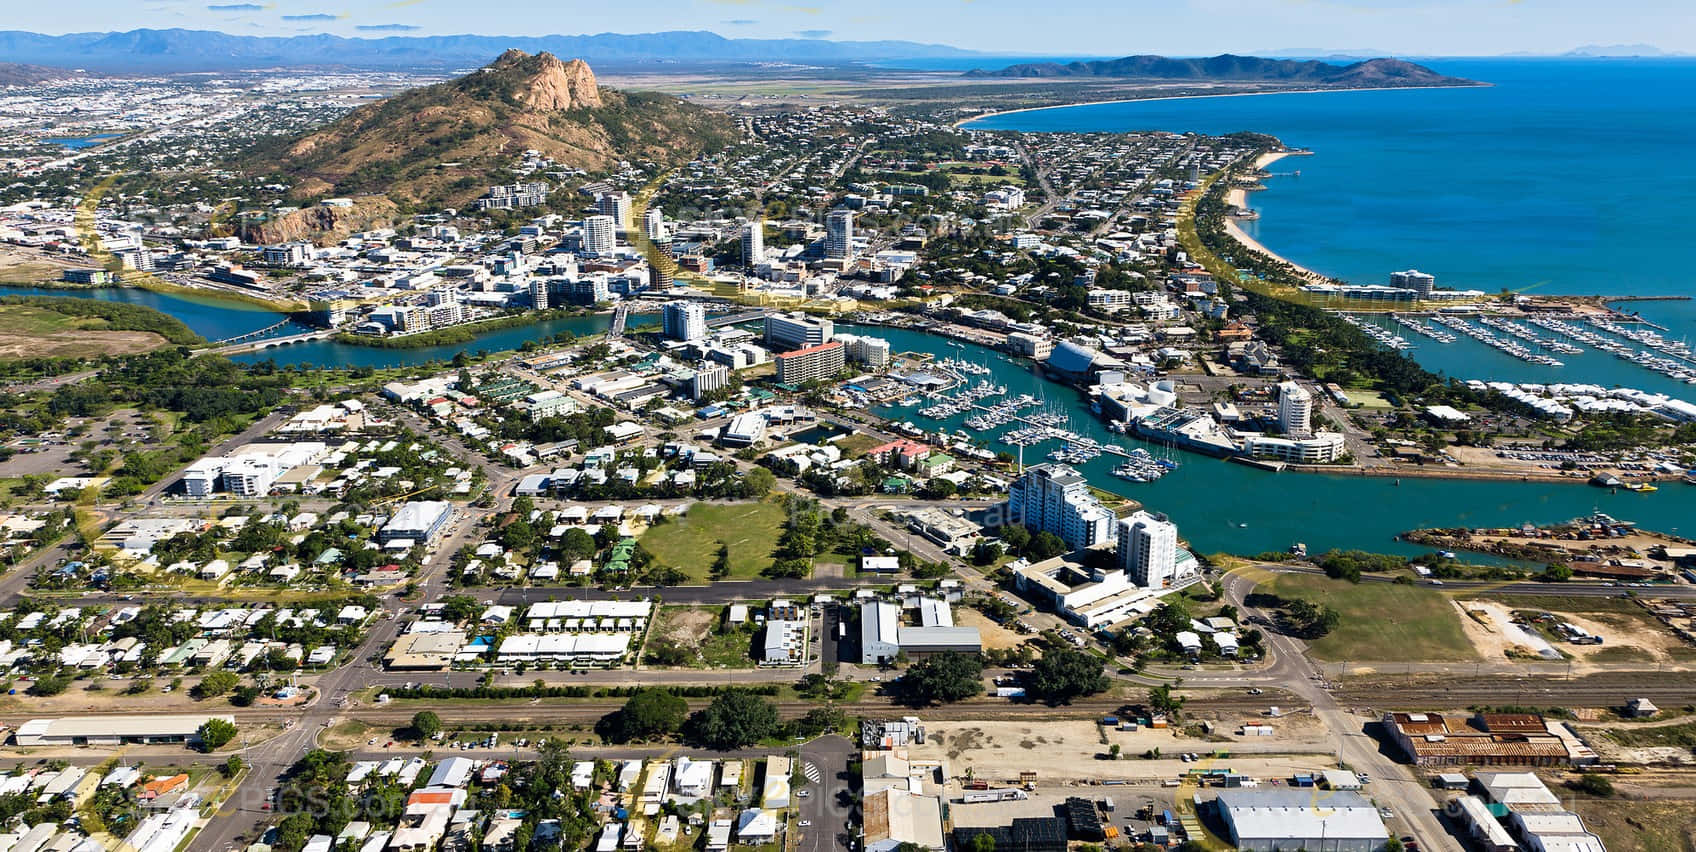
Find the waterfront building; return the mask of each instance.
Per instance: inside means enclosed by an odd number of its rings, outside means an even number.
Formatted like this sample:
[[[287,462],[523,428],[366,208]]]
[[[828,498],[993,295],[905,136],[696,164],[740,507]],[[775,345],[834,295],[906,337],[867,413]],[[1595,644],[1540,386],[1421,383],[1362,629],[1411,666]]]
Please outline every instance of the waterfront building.
[[[796,385],[815,380],[827,379],[836,375],[845,365],[845,348],[841,342],[833,341],[780,354],[774,357],[777,381],[782,384]]]
[[[743,264],[751,268],[763,262],[765,254],[764,237],[764,221],[760,219],[755,219],[748,224],[742,233],[741,242],[741,248]]]
[[[777,314],[767,316],[763,324],[766,341],[774,351],[785,351],[821,345],[833,340],[834,324],[829,319],[817,319],[799,313],[785,315]]]
[[[847,360],[877,370],[886,369],[891,362],[891,347],[886,339],[858,335],[838,334],[833,337],[845,346]]]
[[[613,254],[616,244],[616,221],[613,216],[602,214],[587,216],[583,223],[582,238],[583,254],[588,255],[600,256]]]
[[[1262,435],[1251,435],[1243,442],[1244,453],[1253,458],[1275,460],[1303,464],[1324,464],[1333,462],[1342,457],[1346,451],[1345,438],[1340,432],[1320,431],[1310,436],[1301,438],[1286,438]]]
[[[602,192],[596,198],[596,209],[599,214],[611,217],[618,228],[623,229],[630,229],[632,222],[632,199],[627,191]]]
[[[1415,270],[1408,270],[1390,273],[1389,287],[1413,291],[1419,299],[1428,299],[1435,288],[1435,276]]]
[[[1031,358],[1038,361],[1047,359],[1054,352],[1054,344],[1052,339],[1023,332],[1014,332],[1007,335],[1004,345],[1008,351],[1015,355]]]
[[[1312,403],[1311,393],[1292,380],[1278,384],[1278,426],[1284,435],[1293,438],[1309,437],[1312,433],[1311,423]]]
[[[835,209],[828,214],[826,224],[825,258],[836,260],[852,259],[854,253],[853,248],[854,230],[853,211],[846,209]]]
[[[662,320],[663,332],[666,339],[690,342],[704,339],[707,335],[707,327],[705,306],[698,302],[676,301],[665,304],[662,310]]]
[[[1177,568],[1177,528],[1164,516],[1140,511],[1118,521],[1118,559],[1121,570],[1139,587],[1158,589],[1170,585],[1175,576]]]
[[[1010,522],[1021,524],[1034,533],[1042,531],[1050,532],[1063,540],[1070,549],[1079,550],[1111,542],[1116,537],[1115,516],[1090,492],[1086,478],[1070,466],[1061,464],[1041,464],[1028,469],[1010,485],[1006,516]]]

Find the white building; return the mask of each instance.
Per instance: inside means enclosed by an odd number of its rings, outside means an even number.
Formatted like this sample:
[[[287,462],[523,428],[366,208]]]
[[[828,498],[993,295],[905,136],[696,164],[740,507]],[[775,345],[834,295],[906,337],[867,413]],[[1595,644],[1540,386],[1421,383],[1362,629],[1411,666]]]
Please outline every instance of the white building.
[[[1118,555],[1120,567],[1135,584],[1144,588],[1163,588],[1170,584],[1176,573],[1177,551],[1177,527],[1163,516],[1140,511],[1118,522]]]
[[[1278,426],[1285,436],[1293,438],[1309,437],[1312,433],[1311,419],[1312,409],[1312,398],[1308,391],[1295,382],[1287,381],[1278,384]]]
[[[602,192],[597,196],[596,205],[597,213],[612,218],[617,228],[630,229],[632,222],[632,199],[627,191]]]
[[[1311,791],[1289,789],[1243,789],[1222,791],[1218,797],[1219,813],[1229,833],[1232,844],[1245,852],[1278,852],[1305,849],[1326,852],[1377,852],[1385,848],[1390,836],[1376,808],[1359,794],[1348,792],[1331,792],[1317,798]]]
[[[765,317],[764,332],[767,343],[776,351],[788,351],[821,345],[833,339],[834,323],[827,319],[817,319],[800,313],[790,314],[776,314]]]
[[[1021,524],[1033,532],[1046,531],[1060,537],[1070,549],[1079,550],[1114,541],[1116,534],[1114,513],[1101,504],[1090,491],[1086,478],[1069,466],[1060,464],[1042,464],[1030,468],[1009,486],[1007,517],[1011,522]]]
[[[603,215],[590,215],[584,219],[582,234],[582,249],[584,255],[610,255],[615,251],[617,226],[613,216]]]
[[[696,341],[704,339],[707,335],[706,307],[699,302],[676,301],[665,304],[662,310],[662,323],[664,335],[667,339],[685,341]]]
[[[852,258],[854,253],[853,241],[854,237],[854,216],[852,211],[847,209],[835,209],[828,214],[826,222],[825,258],[835,260],[844,260]]]
[[[1245,454],[1253,458],[1270,459],[1303,464],[1323,464],[1333,462],[1344,455],[1346,448],[1345,437],[1339,432],[1321,431],[1304,437],[1290,438],[1261,435],[1250,435],[1244,442],[1243,449]]]
[[[895,660],[900,651],[898,635],[899,629],[899,609],[894,603],[875,601],[863,604],[860,609],[861,621],[861,664],[873,665]]]
[[[760,219],[755,219],[748,224],[742,233],[741,242],[742,257],[744,265],[751,268],[763,262],[765,254],[764,235],[764,222]]]

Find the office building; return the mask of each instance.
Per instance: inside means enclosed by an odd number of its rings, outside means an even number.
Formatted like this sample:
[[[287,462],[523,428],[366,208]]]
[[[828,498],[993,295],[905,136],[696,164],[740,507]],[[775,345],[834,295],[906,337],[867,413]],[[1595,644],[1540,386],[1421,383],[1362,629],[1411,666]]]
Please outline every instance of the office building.
[[[764,332],[767,343],[775,351],[787,351],[821,345],[833,340],[834,324],[829,319],[816,319],[800,313],[786,315],[778,314],[767,316],[764,322]]]
[[[663,211],[657,207],[652,207],[645,211],[643,217],[643,231],[646,238],[657,243],[666,241],[666,229]]]
[[[1246,438],[1243,447],[1244,453],[1253,458],[1276,460],[1299,464],[1328,464],[1342,457],[1346,451],[1345,438],[1340,432],[1320,431],[1309,437],[1299,438],[1283,438],[1272,436],[1256,435]]]
[[[741,238],[742,258],[744,265],[751,268],[762,262],[765,256],[764,235],[764,220],[756,219],[748,224],[744,230]]]
[[[582,253],[586,255],[601,256],[613,254],[616,246],[616,221],[613,216],[601,214],[586,217],[582,228]]]
[[[834,377],[845,366],[845,348],[842,343],[834,341],[781,354],[774,357],[777,381],[782,384],[793,385]]]
[[[1434,276],[1415,270],[1406,270],[1390,274],[1390,287],[1413,291],[1419,299],[1429,299],[1435,287]]]
[[[630,194],[621,190],[616,192],[603,192],[597,196],[596,209],[598,213],[612,218],[617,228],[624,229],[630,229],[632,222],[632,200]]]
[[[1021,524],[1034,533],[1045,531],[1060,537],[1071,550],[1079,550],[1111,542],[1116,536],[1115,515],[1090,492],[1086,478],[1069,466],[1061,464],[1042,464],[1028,469],[1010,485],[1007,516],[1010,522]]]
[[[854,253],[853,248],[854,230],[853,211],[845,209],[835,209],[828,214],[826,224],[825,256],[827,259],[844,260],[852,258]]]
[[[707,336],[706,310],[704,305],[697,302],[678,301],[665,304],[662,310],[662,325],[665,338],[687,342],[702,340]]]
[[[1311,435],[1312,398],[1310,393],[1294,381],[1288,381],[1278,384],[1278,425],[1280,430],[1287,438],[1304,438]]]
[[[1121,569],[1139,587],[1157,589],[1167,587],[1175,577],[1177,560],[1177,527],[1163,516],[1141,511],[1118,521],[1118,557]]]

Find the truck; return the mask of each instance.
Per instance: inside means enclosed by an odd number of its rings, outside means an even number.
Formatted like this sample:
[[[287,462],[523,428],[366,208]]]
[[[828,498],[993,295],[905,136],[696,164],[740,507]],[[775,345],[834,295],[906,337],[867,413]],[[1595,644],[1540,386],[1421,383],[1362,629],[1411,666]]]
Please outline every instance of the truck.
[[[974,790],[965,791],[962,798],[962,803],[966,804],[999,802],[1006,801],[1025,800],[1029,798],[1025,791],[1014,788],[998,788],[994,789]]]

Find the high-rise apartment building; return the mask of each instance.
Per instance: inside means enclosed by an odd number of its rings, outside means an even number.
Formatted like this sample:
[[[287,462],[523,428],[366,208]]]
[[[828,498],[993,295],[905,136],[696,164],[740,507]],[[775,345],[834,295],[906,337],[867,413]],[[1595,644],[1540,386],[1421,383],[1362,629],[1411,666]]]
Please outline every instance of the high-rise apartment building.
[[[706,311],[704,305],[696,302],[678,301],[665,304],[662,310],[662,325],[664,335],[667,339],[685,341],[696,341],[704,339],[707,335]]]
[[[1312,408],[1312,398],[1310,393],[1294,381],[1287,381],[1278,384],[1278,426],[1285,436],[1298,438],[1310,436],[1312,432],[1311,418]]]
[[[1146,588],[1159,589],[1169,585],[1175,577],[1177,560],[1177,528],[1164,516],[1140,511],[1118,521],[1118,565],[1136,585]]]
[[[1010,485],[1007,506],[1008,522],[1022,525],[1033,532],[1047,531],[1061,538],[1071,550],[1078,550],[1112,542],[1117,534],[1115,515],[1091,493],[1086,478],[1070,466],[1059,464],[1044,464],[1029,468]]]
[[[847,209],[835,209],[828,214],[826,224],[825,257],[829,259],[849,259],[853,257],[854,221],[852,211]]]
[[[615,251],[617,226],[613,215],[598,214],[586,217],[583,224],[582,241],[584,254],[596,256],[610,255]]]

